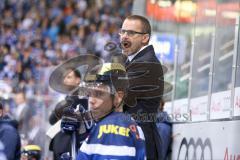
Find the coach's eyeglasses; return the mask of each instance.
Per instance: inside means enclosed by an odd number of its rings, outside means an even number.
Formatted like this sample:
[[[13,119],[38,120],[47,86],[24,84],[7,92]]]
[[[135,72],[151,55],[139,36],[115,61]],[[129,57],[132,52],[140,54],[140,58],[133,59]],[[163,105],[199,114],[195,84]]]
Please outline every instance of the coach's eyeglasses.
[[[128,37],[129,36],[130,37],[135,35],[136,34],[149,34],[144,32],[139,32],[131,30],[127,30],[121,29],[119,33],[120,36],[124,35],[126,32]]]

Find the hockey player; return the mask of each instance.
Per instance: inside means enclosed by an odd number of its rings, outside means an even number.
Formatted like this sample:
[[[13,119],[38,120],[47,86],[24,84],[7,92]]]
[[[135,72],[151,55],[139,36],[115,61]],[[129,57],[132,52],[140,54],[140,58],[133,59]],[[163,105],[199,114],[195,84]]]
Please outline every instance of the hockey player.
[[[122,112],[122,106],[128,84],[125,68],[121,64],[117,63],[105,63],[97,68],[96,66],[95,73],[90,74],[91,79],[86,82],[85,87],[86,89],[82,92],[87,92],[89,99],[89,107],[93,118],[95,122],[94,126],[91,130],[87,138],[82,145],[78,154],[77,159],[79,160],[94,159],[98,160],[103,159],[108,159],[141,160],[146,158],[145,151],[145,147],[144,136],[142,130],[130,116]]]

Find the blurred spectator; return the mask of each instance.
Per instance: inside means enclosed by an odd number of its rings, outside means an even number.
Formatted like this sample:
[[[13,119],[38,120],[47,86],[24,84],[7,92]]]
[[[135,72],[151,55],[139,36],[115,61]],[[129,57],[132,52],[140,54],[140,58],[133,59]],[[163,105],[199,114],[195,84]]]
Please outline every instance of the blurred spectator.
[[[157,147],[161,148],[161,154],[163,156],[159,158],[165,160],[170,159],[171,146],[172,140],[172,126],[171,119],[168,114],[168,113],[164,111],[164,107],[165,101],[163,100],[161,100],[159,108],[159,112],[157,116],[157,127],[160,139],[161,139],[161,144]]]
[[[14,112],[14,116],[19,123],[19,128],[20,134],[25,134],[23,135],[27,136],[27,132],[29,131],[29,126],[28,124],[30,119],[32,115],[32,108],[28,105],[24,91],[20,89],[21,90],[15,91],[15,94],[14,99],[16,104],[16,108]]]
[[[92,23],[91,25],[90,23],[89,29],[89,33],[86,37],[85,45],[88,52],[93,54],[94,52],[95,54],[95,48],[92,46],[94,46],[96,42],[95,38],[97,33],[97,28],[96,24]]]
[[[20,146],[21,148],[20,142],[20,138],[19,134],[17,130],[17,125],[16,121],[11,119],[9,116],[10,115],[5,114],[4,107],[2,103],[0,101],[0,139],[4,146],[4,152],[8,160],[19,160],[20,158]]]
[[[3,44],[5,45],[0,45],[0,54],[1,52],[0,57],[0,72],[2,70],[7,63],[5,60],[5,56],[8,56],[6,55],[10,53],[10,46],[7,44]]]
[[[103,58],[104,59],[106,59],[108,55],[107,56],[108,52],[104,50],[104,47],[107,42],[110,41],[110,36],[108,32],[107,31],[107,27],[106,23],[102,22],[99,27],[98,31],[95,37],[94,37],[96,42],[95,47],[96,55]]]
[[[28,144],[31,144],[41,146],[39,147],[44,148],[45,144],[45,139],[46,135],[45,134],[45,130],[40,126],[42,126],[41,123],[41,117],[40,115],[36,113],[34,116],[32,116],[29,122],[30,129],[28,133]],[[44,149],[42,152],[42,155],[44,155]]]

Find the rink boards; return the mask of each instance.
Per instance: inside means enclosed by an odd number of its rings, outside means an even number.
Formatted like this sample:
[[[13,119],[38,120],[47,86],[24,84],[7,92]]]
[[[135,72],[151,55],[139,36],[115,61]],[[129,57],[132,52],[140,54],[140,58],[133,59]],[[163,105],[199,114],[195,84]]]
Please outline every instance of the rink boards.
[[[240,128],[240,120],[233,121],[228,121],[206,122],[202,122],[178,124],[174,124],[173,130],[173,134],[172,159],[175,160],[183,160],[187,159],[190,160],[200,159],[205,160],[240,160],[240,142],[239,138]]]

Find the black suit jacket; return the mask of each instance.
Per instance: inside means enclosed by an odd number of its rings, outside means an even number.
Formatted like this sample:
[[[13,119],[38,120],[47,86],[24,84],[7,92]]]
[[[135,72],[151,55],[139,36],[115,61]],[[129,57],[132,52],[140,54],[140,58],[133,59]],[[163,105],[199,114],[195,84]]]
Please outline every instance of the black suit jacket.
[[[152,45],[149,46],[145,48],[136,55],[130,63],[126,64],[126,69],[128,73],[129,79],[130,84],[129,85],[130,90],[129,91],[128,98],[132,100],[132,99],[136,99],[136,103],[133,107],[129,107],[128,103],[124,105],[124,110],[130,113],[157,113],[157,111],[163,92],[163,85],[164,83],[163,72],[161,64],[157,58],[155,54],[155,52]],[[159,87],[153,93],[151,89],[149,87],[146,91],[146,86],[152,86]],[[137,90],[131,91],[131,88],[137,88]],[[142,90],[140,94],[135,94],[140,90]],[[141,75],[143,76],[138,76]],[[144,92],[142,91],[145,90]]]

